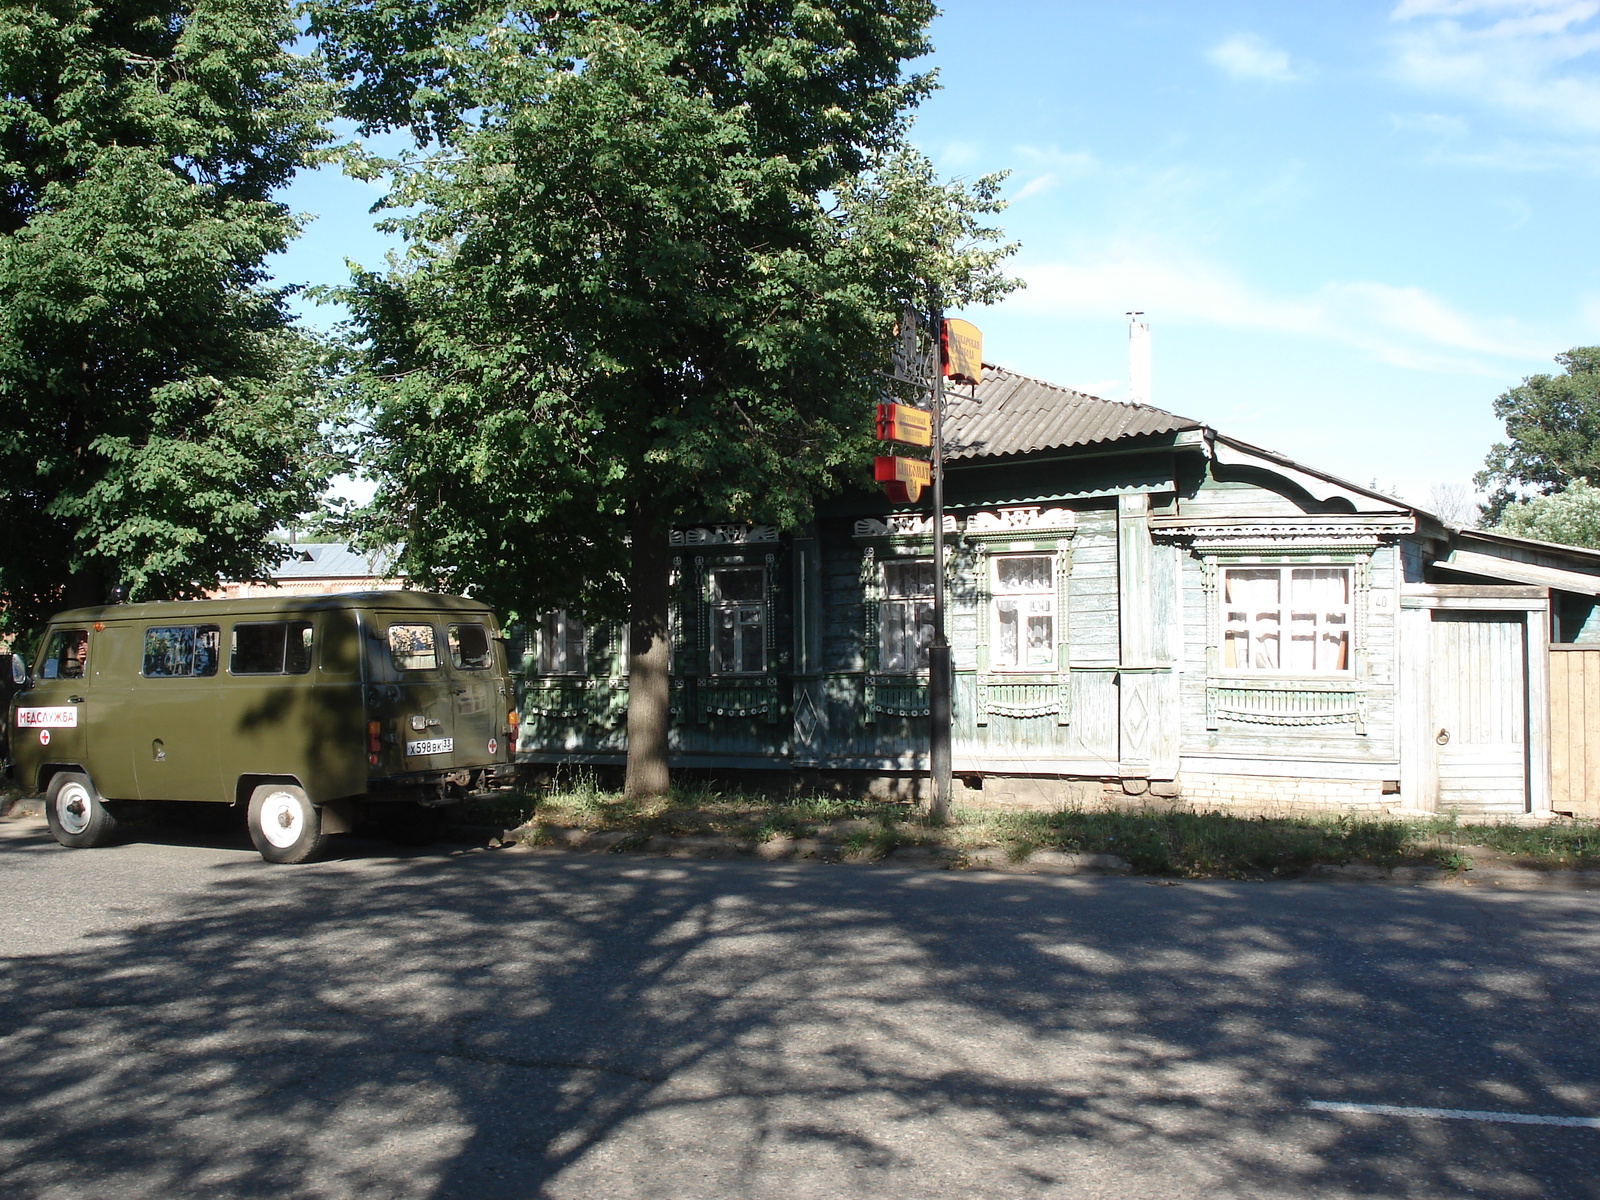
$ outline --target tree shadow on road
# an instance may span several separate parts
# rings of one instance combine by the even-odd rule
[[[512,853],[353,860],[285,870],[247,862],[215,868],[215,882],[175,916],[91,941],[74,954],[6,961],[0,989],[0,1191],[9,1196],[536,1197],[1202,1195],[1591,1195],[1600,1131],[1325,1115],[1305,1107],[1313,1099],[1560,1114],[1597,1111],[1595,921],[1582,896],[1498,897],[1423,889],[1047,880],[948,873]]]

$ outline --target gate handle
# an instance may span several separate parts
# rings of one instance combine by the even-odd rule
[[[1436,743],[1441,746],[1448,744],[1450,740],[1450,735],[1448,730],[1440,728],[1436,736]]]

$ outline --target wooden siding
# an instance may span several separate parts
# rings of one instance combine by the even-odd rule
[[[1551,645],[1549,661],[1551,765],[1551,809],[1584,817],[1600,817],[1600,646]]]

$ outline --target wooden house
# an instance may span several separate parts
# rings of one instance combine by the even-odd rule
[[[980,385],[949,396],[946,541],[958,797],[1055,803],[1124,796],[1210,808],[1320,806],[1481,814],[1600,813],[1600,746],[1590,753],[1583,733],[1600,719],[1600,553],[1452,527],[1425,512],[1151,406],[1110,402],[995,367]],[[673,766],[825,777],[908,791],[927,758],[926,657],[934,582],[928,505],[892,507],[881,495],[856,494],[819,507],[812,525],[792,535],[759,526],[688,524],[672,533],[675,573],[672,640]],[[627,690],[622,633],[551,613],[525,634],[521,759],[536,763],[621,763]]]

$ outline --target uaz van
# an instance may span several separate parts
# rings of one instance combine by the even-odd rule
[[[11,709],[11,773],[24,793],[44,795],[50,832],[65,847],[96,847],[114,835],[119,802],[156,800],[246,806],[250,835],[265,859],[300,863],[316,854],[325,834],[349,831],[371,805],[440,807],[510,786],[518,717],[494,613],[480,603],[453,596],[396,591],[123,605],[68,611],[54,617]]]

